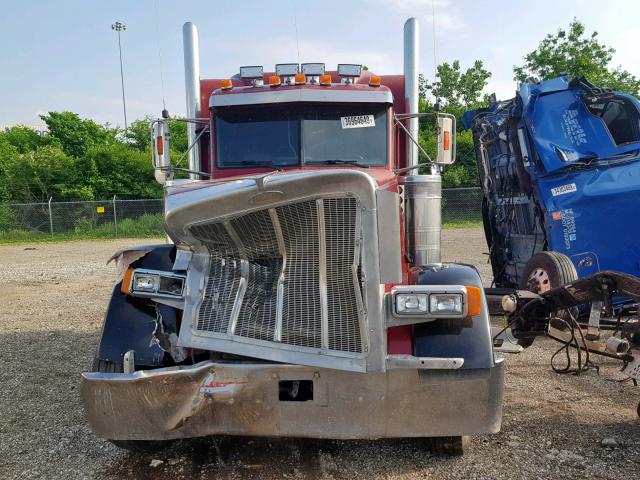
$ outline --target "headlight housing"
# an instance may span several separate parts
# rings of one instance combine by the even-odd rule
[[[438,318],[464,318],[468,316],[476,316],[481,313],[482,291],[479,287],[456,285],[414,285],[410,286],[395,286],[389,294],[391,315],[398,320],[402,319],[410,323],[417,323],[411,319],[422,321],[434,320]]]
[[[159,297],[179,299],[183,298],[186,281],[186,276],[171,272],[141,269],[129,269],[124,276],[121,289],[123,293],[128,294],[132,296],[154,298]]]

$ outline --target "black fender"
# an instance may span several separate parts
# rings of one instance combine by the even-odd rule
[[[475,286],[481,288],[482,307],[480,315],[463,319],[440,319],[430,322],[421,323],[414,326],[414,355],[428,357],[460,357],[465,359],[462,369],[469,369],[492,368],[494,364],[494,357],[490,326],[490,319],[487,302],[479,273],[473,266],[460,264],[442,264],[442,266],[429,266],[421,267],[415,272],[414,283],[418,285],[452,285]]]
[[[99,360],[115,363],[117,371],[122,371],[123,355],[130,350],[134,350],[136,365],[151,367],[166,366],[165,352],[160,347],[153,335],[157,325],[158,318],[162,319],[164,333],[178,333],[181,312],[175,308],[159,304],[149,299],[137,298],[121,293],[121,280],[114,287],[104,320],[97,356]],[[175,245],[168,244],[136,247],[130,250],[149,250],[146,254],[130,264],[130,268],[142,268],[158,270],[171,271],[175,257]]]

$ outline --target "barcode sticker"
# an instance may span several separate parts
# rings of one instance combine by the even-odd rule
[[[341,124],[343,129],[352,128],[357,128],[374,127],[375,125],[374,115],[359,115],[357,116],[341,117]]]
[[[577,188],[575,183],[571,183],[569,184],[563,185],[553,188],[551,188],[551,192],[553,196],[557,196],[569,193],[576,192]]]

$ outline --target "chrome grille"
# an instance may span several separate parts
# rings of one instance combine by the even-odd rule
[[[300,347],[356,353],[363,352],[362,329],[364,324],[362,298],[358,277],[359,263],[359,237],[360,233],[358,203],[354,197],[309,200],[254,212],[225,221],[191,227],[191,233],[205,245],[210,255],[209,272],[194,326],[195,334],[225,334]]]

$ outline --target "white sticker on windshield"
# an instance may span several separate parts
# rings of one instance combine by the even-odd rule
[[[357,128],[374,127],[375,125],[374,115],[359,115],[357,116],[341,117],[341,124],[343,129],[352,128]]]

